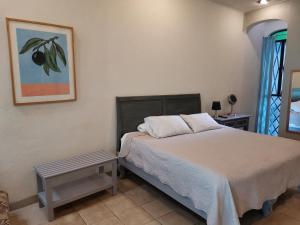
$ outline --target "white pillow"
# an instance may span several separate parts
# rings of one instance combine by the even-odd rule
[[[215,121],[208,113],[199,113],[201,114],[182,115],[180,115],[183,119],[189,126],[193,131],[195,133],[210,130],[222,128],[222,126]]]
[[[143,133],[147,133],[147,130],[146,123],[141,123],[143,124],[139,124],[137,128],[138,131]]]
[[[295,111],[296,112],[300,112],[300,101],[296,101],[298,102],[292,102],[291,105],[291,110]]]
[[[180,116],[151,116],[144,119],[145,120],[147,132],[153,137],[157,138],[161,138],[178,135],[187,134],[192,133],[191,129],[188,126],[182,119]]]

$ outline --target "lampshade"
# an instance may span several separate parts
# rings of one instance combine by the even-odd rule
[[[212,106],[212,110],[221,110],[221,105],[220,101],[213,101]]]

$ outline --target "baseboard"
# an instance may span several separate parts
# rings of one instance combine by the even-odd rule
[[[29,205],[37,202],[38,201],[37,196],[38,195],[34,195],[34,196],[29,197],[16,202],[13,202],[9,204],[10,208],[10,210],[15,210],[21,208],[22,208]]]

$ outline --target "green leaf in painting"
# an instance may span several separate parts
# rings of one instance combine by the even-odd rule
[[[52,43],[51,47],[50,48],[50,56],[52,61],[56,66],[57,64],[57,59],[56,61],[57,52],[54,44]]]
[[[43,68],[46,74],[49,76],[49,71],[50,73],[49,68],[49,67],[47,63],[46,62],[43,66]]]
[[[44,51],[46,62],[46,63],[49,67],[49,68],[55,72],[61,72],[61,71],[57,65],[56,62],[53,62],[53,56],[52,58],[50,51],[46,48],[48,47],[44,47]]]
[[[40,44],[43,40],[44,39],[36,38],[32,38],[28,40],[25,44],[21,50],[19,54],[23,54],[25,53],[32,48]]]
[[[59,44],[55,43],[55,48],[56,46],[57,53],[60,59],[61,59],[65,66],[66,66],[66,59],[65,54],[63,49]]]

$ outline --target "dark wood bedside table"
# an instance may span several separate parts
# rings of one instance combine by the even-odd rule
[[[214,118],[216,122],[217,122],[220,124],[231,127],[239,129],[242,129],[248,131],[249,129],[249,120],[251,116],[249,115],[245,115],[237,114],[235,115],[227,115],[226,118],[220,117]]]

